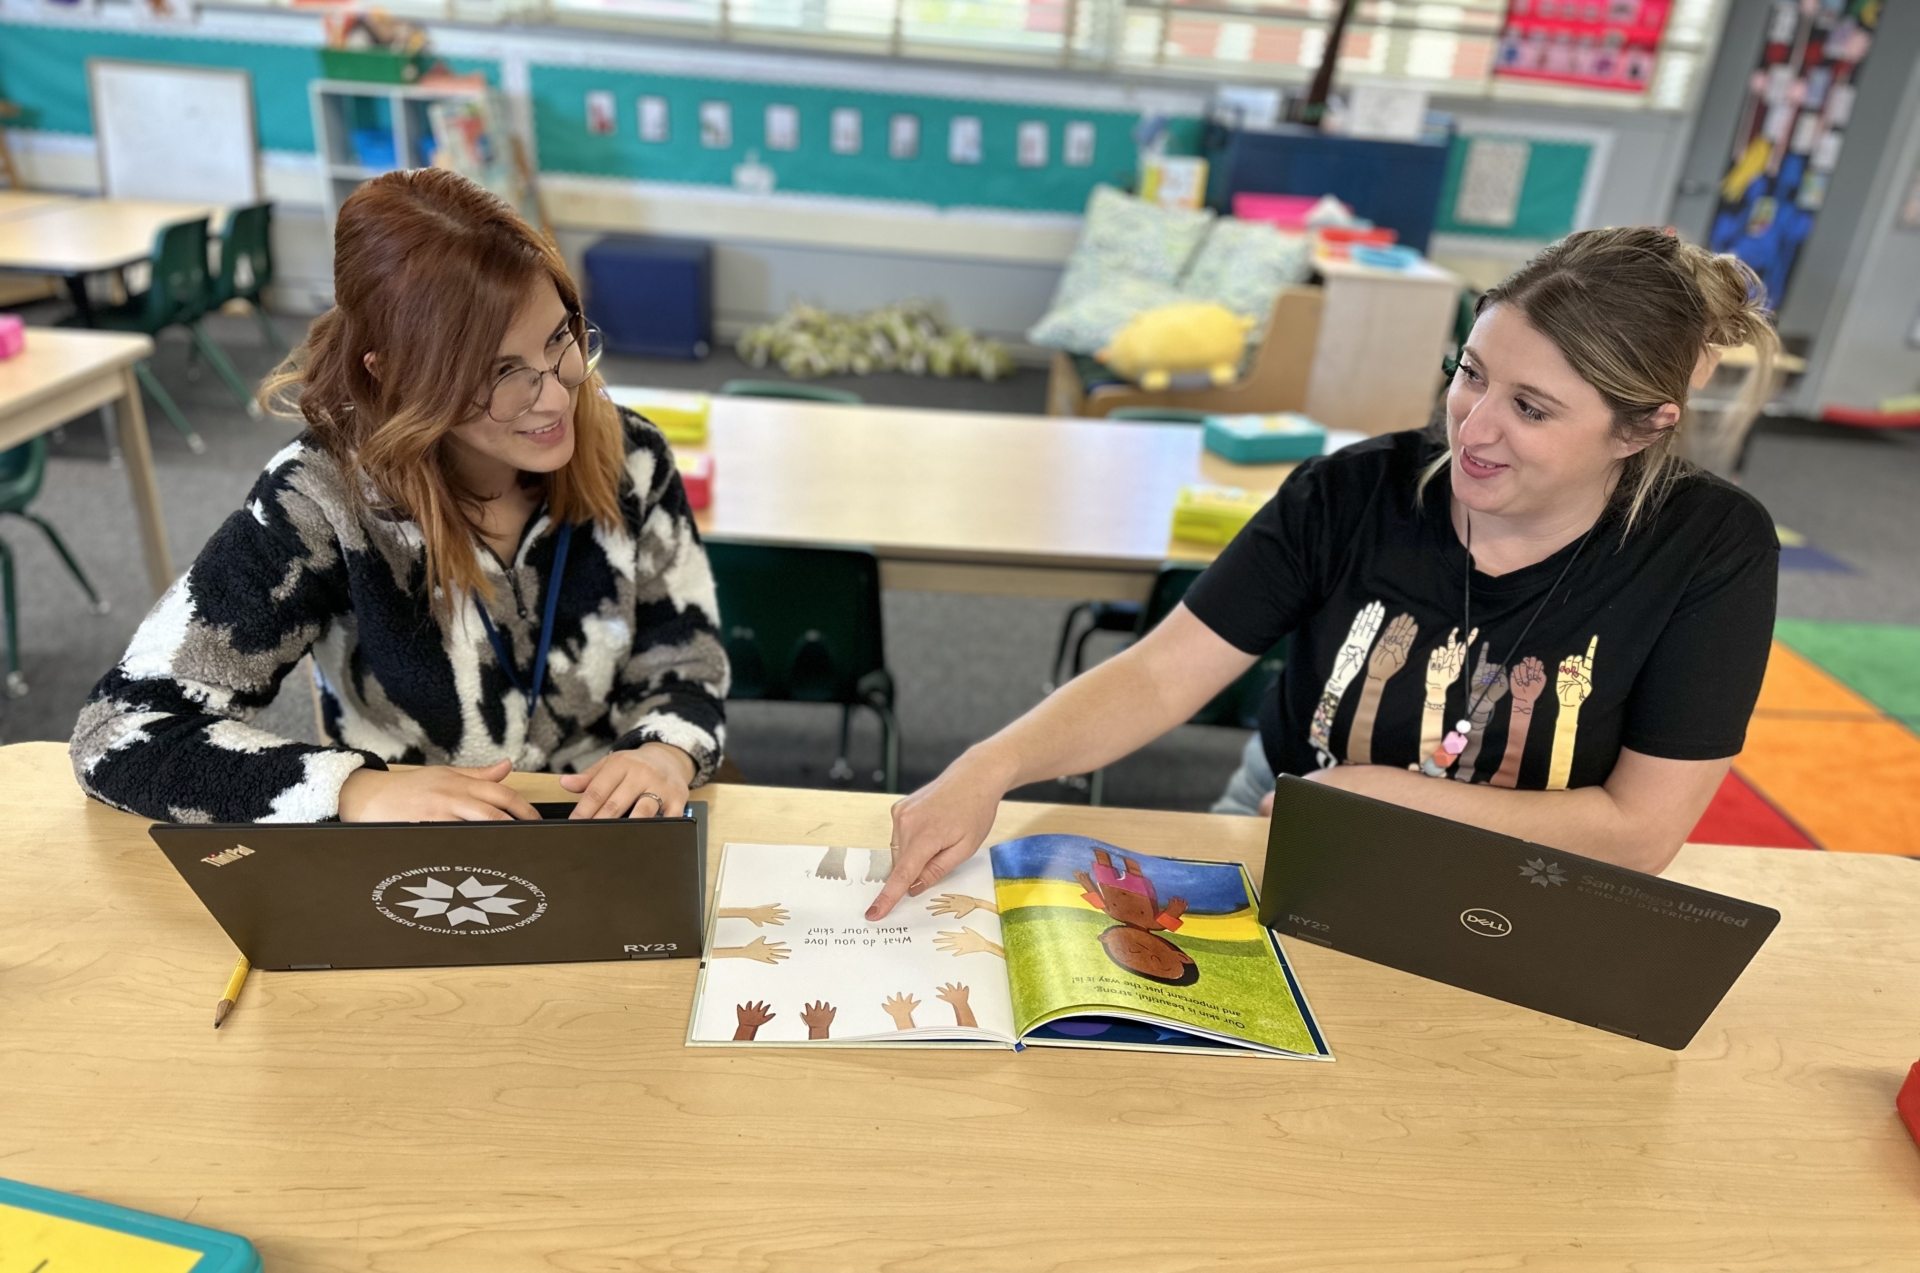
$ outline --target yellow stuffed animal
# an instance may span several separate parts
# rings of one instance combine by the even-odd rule
[[[1152,392],[1167,389],[1173,375],[1192,372],[1206,372],[1214,385],[1225,385],[1235,380],[1254,319],[1239,316],[1216,303],[1184,302],[1162,306],[1134,316],[1094,358],[1110,369]]]

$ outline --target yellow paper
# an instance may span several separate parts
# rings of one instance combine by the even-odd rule
[[[201,1259],[203,1252],[0,1202],[0,1273],[121,1273],[189,1273]]]

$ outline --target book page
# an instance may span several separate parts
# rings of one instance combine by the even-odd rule
[[[723,854],[705,960],[688,1043],[903,1043],[961,1039],[1013,1041],[1013,1017],[990,864],[977,854],[924,896],[904,898],[887,919],[871,924],[863,917],[891,867],[888,849],[728,843]]]
[[[1016,1024],[1022,1036],[1051,1023],[1050,1040],[1076,1035],[1089,1046],[1100,1046],[1102,1014],[1168,1024],[1171,1045],[1181,1029],[1312,1057],[1328,1053],[1269,932],[1258,922],[1252,885],[1239,864],[1154,857],[1075,835],[1042,835],[1001,843],[991,853],[1009,959]],[[1061,1017],[1095,1018],[1083,1024],[1060,1022]]]

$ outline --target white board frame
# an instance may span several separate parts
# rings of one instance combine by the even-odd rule
[[[110,197],[249,206],[260,201],[259,155],[250,72],[237,69],[194,67],[92,57],[86,64],[102,192]]]

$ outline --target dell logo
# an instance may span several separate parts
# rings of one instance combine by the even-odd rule
[[[231,849],[209,855],[199,859],[205,863],[217,867],[231,864],[245,857],[254,855],[255,851],[243,845],[237,844]]]
[[[1498,912],[1485,908],[1471,908],[1461,913],[1459,922],[1471,932],[1477,935],[1491,937],[1503,937],[1511,933],[1512,925],[1506,917]]]

